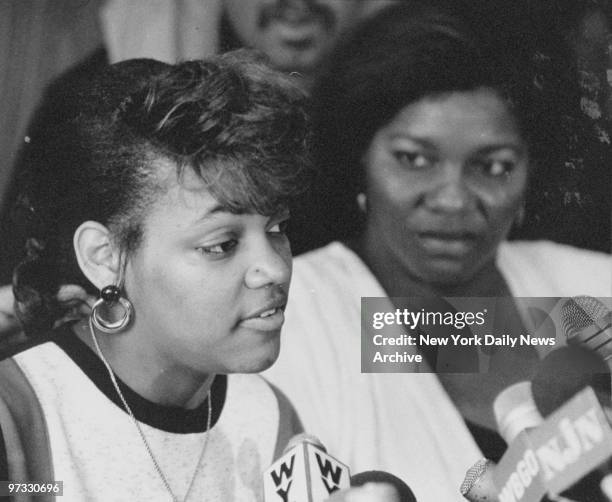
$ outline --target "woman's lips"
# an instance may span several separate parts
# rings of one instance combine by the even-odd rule
[[[276,307],[261,313],[263,315],[251,317],[244,319],[240,322],[240,326],[258,331],[275,331],[280,330],[284,322],[284,312],[282,307]]]
[[[418,232],[417,237],[422,247],[428,252],[432,254],[453,256],[466,254],[472,251],[476,244],[476,235],[466,232]]]
[[[267,25],[271,28],[276,31],[279,38],[286,43],[293,44],[306,44],[323,35],[330,27],[329,13],[320,9],[300,8],[281,8],[271,13],[266,19]]]
[[[314,38],[321,35],[322,31],[322,25],[315,19],[296,22],[287,22],[283,20],[278,20],[275,25],[275,28],[278,34],[278,37],[286,43],[293,44],[305,44],[308,42],[312,42]]]

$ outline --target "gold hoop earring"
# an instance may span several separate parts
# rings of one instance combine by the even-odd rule
[[[100,298],[94,304],[91,311],[91,320],[94,326],[102,332],[109,334],[115,334],[120,332],[130,323],[133,311],[133,307],[130,301],[123,297],[118,287],[114,285],[108,285],[101,290]],[[121,318],[115,321],[107,320],[100,314],[101,307],[112,307],[118,304],[123,308],[123,314]]]

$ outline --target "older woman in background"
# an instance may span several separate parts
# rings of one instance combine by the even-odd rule
[[[467,468],[481,455],[465,421],[480,429],[492,429],[491,399],[507,384],[528,377],[538,356],[535,350],[524,350],[498,362],[505,370],[498,376],[470,375],[446,377],[443,385],[436,374],[361,374],[361,297],[489,297],[610,295],[610,256],[545,242],[506,242],[512,225],[521,219],[531,180],[558,129],[545,88],[534,86],[530,60],[482,41],[454,15],[441,10],[397,6],[364,23],[332,54],[328,68],[314,89],[316,150],[322,175],[314,190],[321,202],[324,226],[347,239],[296,258],[281,359],[267,374],[295,403],[306,426],[356,469],[386,469],[403,478],[412,487],[419,501],[460,500],[458,489]],[[506,315],[510,327],[521,328],[524,320],[517,307]],[[435,365],[435,353],[419,371]],[[341,211],[346,207],[354,208],[356,216]]]

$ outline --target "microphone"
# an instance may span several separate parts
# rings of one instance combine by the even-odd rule
[[[531,382],[523,381],[511,385],[498,394],[493,403],[493,410],[498,432],[510,447],[508,451],[497,466],[490,460],[483,458],[468,470],[460,489],[461,494],[471,502],[483,502],[497,500],[498,492],[495,479],[510,479],[516,466],[516,459],[521,457],[520,452],[524,451],[529,441],[525,431],[536,427],[542,423],[543,419],[537,409],[531,393]],[[531,491],[537,490],[537,494],[532,500],[538,500],[545,491],[541,486],[538,490],[535,486],[531,488],[527,487],[529,496]],[[521,498],[525,495],[525,487],[521,486],[517,491]]]
[[[384,471],[374,470],[366,471],[351,476],[350,481],[351,487],[363,486],[368,483],[385,483],[393,486],[395,489],[399,497],[399,502],[417,502],[414,494],[405,482],[393,474]]]
[[[548,451],[552,463],[544,468],[542,472],[552,480],[553,491],[571,499],[593,502],[609,500],[605,490],[609,473],[607,463],[612,453],[612,431],[602,407],[610,409],[610,369],[601,356],[582,345],[561,348],[550,353],[539,365],[532,383],[534,401],[539,411],[547,417],[547,426],[556,425],[559,432],[558,441],[554,446],[559,454],[555,460],[555,451]],[[560,484],[553,478],[564,479]]]
[[[328,499],[333,492],[350,487],[350,472],[347,466],[327,453],[325,448],[316,437],[308,434],[298,434],[291,439],[280,458],[271,465],[264,473],[264,502],[322,502]]]
[[[475,501],[495,499],[498,495],[501,500],[519,500],[523,502],[538,502],[551,490],[558,493],[571,485],[558,480],[574,476],[576,482],[594,467],[592,458],[581,458],[573,464],[559,460],[559,452],[568,453],[568,449],[563,450],[562,440],[572,436],[567,423],[563,422],[563,429],[558,428],[561,421],[572,416],[580,418],[584,411],[599,406],[594,397],[592,402],[568,403],[578,391],[590,385],[596,388],[605,404],[610,402],[610,379],[608,367],[598,355],[583,347],[565,347],[552,352],[539,364],[533,382],[519,382],[502,391],[494,401],[494,412],[499,432],[510,446],[496,467],[489,462],[481,465],[477,463],[466,478],[466,485],[462,487],[462,492],[467,499]],[[572,494],[586,492],[601,493],[592,489],[592,482],[585,480],[571,489]],[[572,473],[557,474],[557,491],[549,478],[555,478],[548,461],[556,462],[554,466],[563,472],[565,468],[574,469]],[[541,417],[550,415],[557,408],[561,408],[557,414],[546,421]],[[550,440],[562,442],[555,443],[556,450],[545,442]],[[607,455],[604,446],[599,458],[603,460]],[[576,474],[575,470],[583,468],[583,472]],[[564,430],[569,435],[563,436]],[[545,470],[550,475],[544,476]],[[583,416],[581,425],[585,424]],[[477,482],[474,472],[478,474]]]
[[[605,362],[612,359],[612,313],[599,299],[588,296],[580,296],[568,299],[561,309],[562,328],[567,338],[568,345],[581,345],[599,354]]]
[[[611,407],[611,385],[610,370],[608,366],[598,354],[581,345],[562,347],[551,352],[538,364],[531,386],[534,402],[539,412],[546,417],[570,399],[581,390],[590,386],[595,392],[602,406]]]
[[[401,502],[417,502],[413,492],[400,478],[387,472],[375,470],[366,471],[350,476],[349,467],[328,454],[319,439],[309,434],[303,433],[295,436],[290,440],[281,457],[264,472],[264,502],[324,502],[335,492],[352,487],[359,487],[372,483],[383,483],[392,487],[372,486],[372,491],[361,493],[368,500],[385,500]]]
[[[612,430],[592,389],[585,388],[549,416],[542,425],[531,430],[528,435],[522,433],[512,444],[493,473],[494,480],[500,501],[538,502],[544,495],[549,495],[554,500],[557,495],[584,502],[609,502],[599,486],[601,472],[591,473],[612,456]]]
[[[532,394],[532,384],[528,381],[522,381],[509,386],[501,392],[495,399],[493,403],[493,409],[498,432],[509,446],[521,432],[539,426],[544,420],[542,416],[538,410]]]
[[[499,433],[509,446],[498,464],[485,472],[494,488],[494,493],[487,493],[489,500],[519,500],[523,502],[540,502],[547,492],[547,488],[537,474],[537,468],[533,458],[531,433],[545,422],[537,408],[532,395],[531,382],[523,381],[514,384],[503,390],[494,400],[493,409]],[[481,493],[477,500],[483,500],[485,493]],[[480,486],[486,486],[485,482],[481,481]]]
[[[484,458],[479,460],[468,470],[460,488],[460,493],[470,502],[487,502],[496,501],[498,492],[494,480],[493,469],[495,465],[491,460]]]
[[[496,467],[489,462],[478,463],[470,470],[462,488],[462,494],[472,502],[488,500],[531,502],[545,500],[575,500],[583,502],[610,501],[607,494],[611,492],[612,477],[606,476],[602,479],[602,471],[598,467],[612,456],[612,429],[599,403],[610,404],[610,370],[601,357],[584,347],[563,347],[550,353],[539,365],[531,386],[533,396],[529,396],[529,385],[527,381],[513,385],[501,393],[495,401],[494,409],[500,433],[510,446]],[[542,419],[540,413],[548,418]]]

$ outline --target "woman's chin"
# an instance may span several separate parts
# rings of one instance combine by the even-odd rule
[[[277,358],[278,357],[272,357],[265,359],[261,359],[257,361],[245,366],[239,373],[259,373],[264,371],[268,369],[273,365]]]
[[[261,350],[256,350],[249,354],[249,359],[243,362],[237,372],[242,373],[258,373],[266,370],[274,364],[278,357],[280,350],[280,343],[271,344]]]
[[[421,269],[419,276],[423,282],[445,288],[453,288],[458,287],[469,282],[476,274],[474,265],[454,260],[437,259]]]

